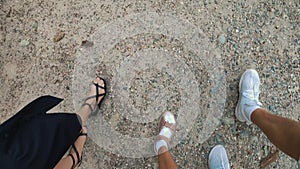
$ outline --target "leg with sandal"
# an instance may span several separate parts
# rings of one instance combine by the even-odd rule
[[[172,137],[175,133],[176,122],[175,119],[174,115],[170,112],[167,111],[161,115],[159,129],[159,134],[156,139],[154,146],[154,149],[157,154],[158,154],[158,158],[159,168],[162,169],[176,169],[178,168],[174,160],[168,150],[169,146],[169,144],[171,141]]]
[[[82,156],[84,145],[86,141],[87,133],[87,129],[85,126],[88,119],[91,114],[91,113],[95,112],[99,109],[104,97],[106,94],[106,85],[104,79],[97,77],[93,82],[89,95],[85,100],[81,108],[77,113],[80,117],[82,121],[82,129],[77,139],[73,145],[72,144],[70,152],[66,157],[62,158],[56,166],[55,169],[65,169],[70,168],[72,169],[77,167],[80,166],[82,160]]]
[[[29,169],[35,168],[52,169],[66,169],[75,168],[81,164],[83,147],[85,143],[87,135],[86,122],[91,113],[99,108],[105,94],[105,84],[104,80],[100,78],[95,78],[88,97],[80,110],[76,113],[46,113],[51,109],[61,102],[63,100],[52,96],[43,96],[36,99],[27,105],[13,116],[0,125],[0,157],[1,169],[12,169],[16,168]],[[69,154],[65,158],[64,155],[71,146]]]

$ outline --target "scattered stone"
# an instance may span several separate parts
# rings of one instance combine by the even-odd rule
[[[299,86],[295,86],[294,88],[289,88],[288,91],[290,93],[295,93],[299,91]]]
[[[223,135],[219,134],[216,134],[215,139],[215,140],[217,143],[218,144],[224,145],[225,144],[223,140]]]
[[[245,138],[249,137],[249,133],[246,131],[244,131],[239,134],[239,135],[241,138]]]
[[[267,147],[266,144],[263,148],[265,156],[266,155],[270,154],[269,153],[268,145]]]
[[[61,31],[59,32],[54,36],[53,41],[56,42],[57,42],[63,39],[65,35],[65,33]]]
[[[280,153],[279,149],[278,151],[277,149],[275,152],[270,154],[266,157],[261,160],[260,163],[260,168],[265,168],[267,167],[272,163],[279,159]]]
[[[224,124],[229,125],[233,125],[235,123],[234,118],[230,117],[229,118],[225,118],[223,119],[224,123]]]
[[[34,26],[32,26],[35,31],[38,29],[38,22],[36,20],[33,25]]]
[[[231,131],[233,135],[234,133],[234,135],[238,133],[237,132],[236,125],[235,125],[231,127]]]
[[[6,13],[6,17],[11,17],[12,12],[12,8],[11,6],[7,14]]]
[[[269,105],[268,107],[269,111],[273,111],[274,110],[274,106],[273,105]]]
[[[254,144],[258,142],[258,137],[257,136],[253,136],[252,138],[251,136],[251,143]]]
[[[25,47],[29,45],[31,43],[27,40],[22,40],[20,43],[21,48],[22,47]]]
[[[82,42],[81,46],[84,47],[91,47],[95,44],[93,42],[86,40],[82,41]]]
[[[225,44],[226,40],[225,36],[224,35],[220,35],[218,39],[220,44]]]

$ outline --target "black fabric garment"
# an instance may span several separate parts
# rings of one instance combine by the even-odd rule
[[[50,96],[42,96],[27,105],[15,115],[2,124],[0,126],[0,169],[53,169],[67,150],[76,140],[81,130],[81,126],[78,115],[71,113],[55,113],[47,114],[46,112],[61,102],[62,99]]]

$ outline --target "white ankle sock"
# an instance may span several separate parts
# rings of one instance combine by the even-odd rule
[[[259,108],[261,107],[257,105],[245,105],[245,106],[244,110],[246,115],[247,121],[248,119],[251,123],[252,121],[251,120],[251,116],[254,111]]]
[[[167,144],[165,140],[160,140],[156,142],[156,146],[155,146],[157,153],[159,149],[164,146],[168,149],[168,148]]]

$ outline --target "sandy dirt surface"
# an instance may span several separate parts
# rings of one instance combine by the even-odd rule
[[[16,1],[0,0],[0,113],[0,124],[36,97],[47,94],[65,98],[63,102],[52,111],[73,112],[80,106],[77,102],[84,98],[91,81],[97,73],[108,80],[108,95],[101,111],[111,128],[123,135],[138,138],[155,136],[157,129],[157,123],[160,112],[166,110],[172,110],[179,119],[186,116],[193,118],[193,123],[179,124],[181,132],[187,128],[185,137],[177,138],[177,143],[170,151],[180,168],[207,168],[208,153],[215,144],[223,144],[227,151],[231,168],[259,168],[260,161],[276,149],[258,127],[238,122],[234,115],[234,112],[238,97],[238,85],[241,74],[248,68],[254,68],[259,72],[262,84],[260,98],[264,108],[276,114],[299,121],[300,117],[299,89],[300,65],[300,4],[298,0],[280,1],[275,0],[263,1],[215,1],[211,0],[195,1],[110,1],[106,0],[74,1],[60,0],[38,1],[34,0]],[[80,168],[94,169],[99,168],[158,168],[157,157],[150,152],[148,156],[134,158],[115,153],[98,144],[94,138],[89,138],[85,148],[83,164]],[[297,162],[281,152],[278,160],[266,168],[296,168]],[[145,114],[138,116],[145,117],[145,123],[133,120],[135,114],[126,107],[127,102]],[[162,16],[172,16],[174,20],[168,17],[157,26],[152,27],[151,21]],[[195,83],[199,95],[191,97],[181,94],[193,91]],[[216,87],[219,79],[214,79],[218,70],[224,88]],[[149,58],[150,53],[162,51],[168,54],[156,53],[161,63],[154,58]],[[220,104],[215,113],[209,112],[214,104]],[[183,105],[190,103],[190,99],[194,99],[196,107]],[[199,33],[189,38],[189,31]],[[191,79],[184,82],[178,80],[188,78],[191,72]],[[117,140],[113,140],[115,147],[122,143]],[[197,116],[193,117],[190,113],[197,110]],[[211,124],[203,119],[212,120]],[[95,61],[89,65],[89,59]],[[150,64],[142,64],[143,60]],[[143,28],[140,23],[147,25]],[[176,25],[177,21],[183,25]],[[199,44],[199,48],[192,45]],[[155,70],[150,66],[156,66]]]

